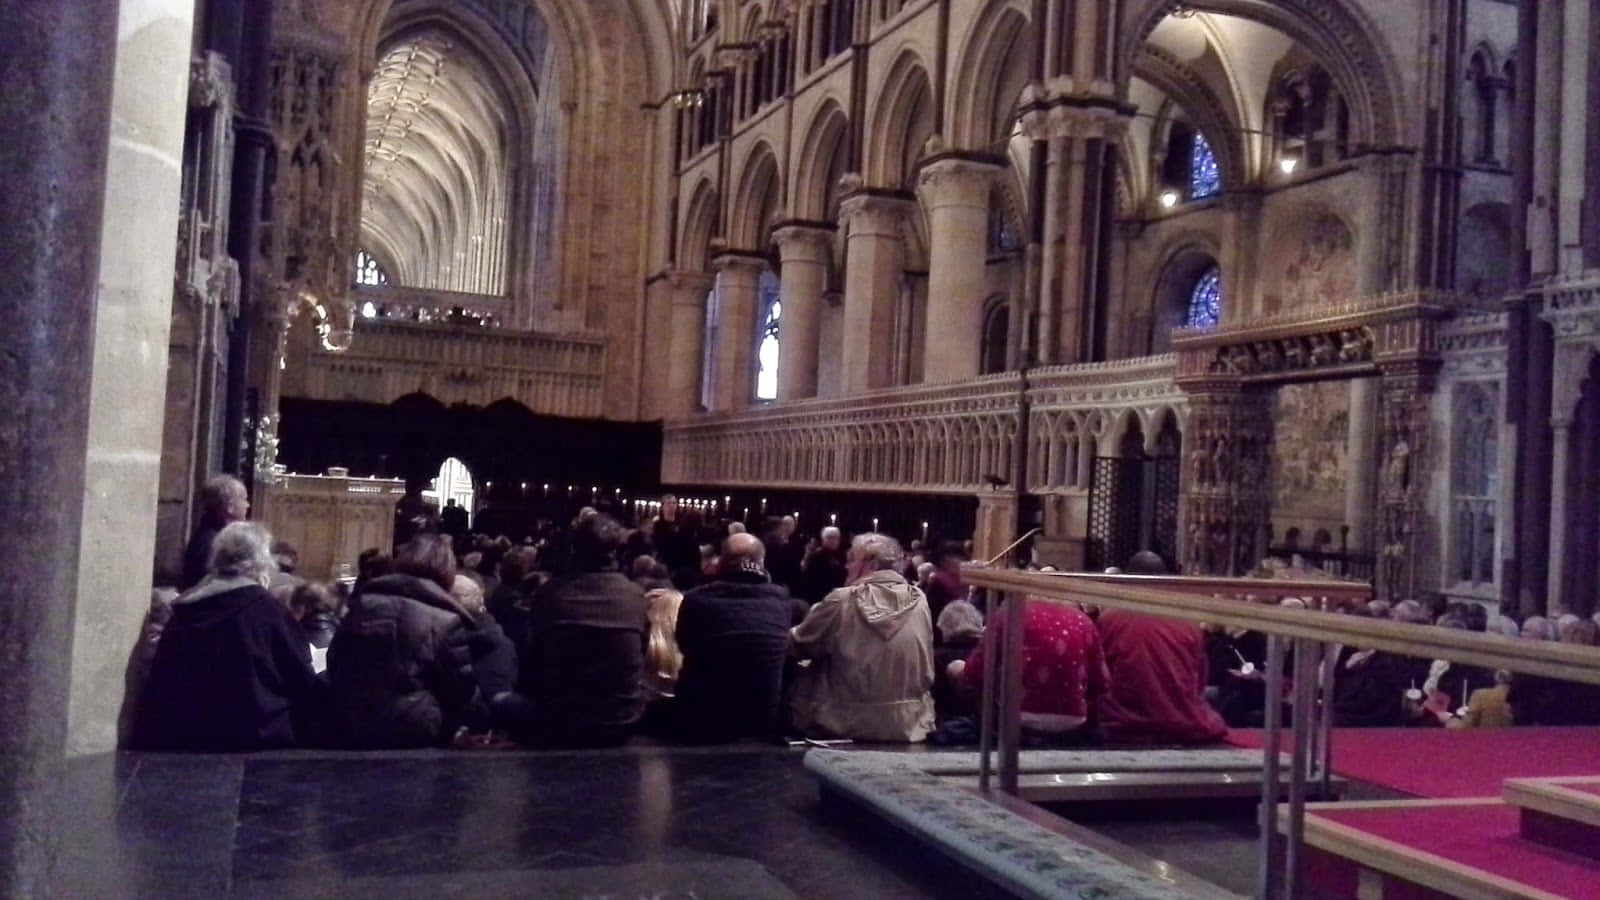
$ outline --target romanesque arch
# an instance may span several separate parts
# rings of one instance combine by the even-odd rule
[[[1029,24],[1027,5],[1019,0],[991,0],[973,21],[955,69],[956,76],[949,100],[950,111],[947,137],[956,148],[1000,152],[1010,131],[1017,101],[1032,72],[1035,44]]]
[[[867,182],[874,186],[900,189],[908,187],[927,140],[934,134],[935,120],[934,96],[926,67],[914,51],[907,48],[896,58],[879,93],[879,101],[868,122],[867,134],[874,136],[867,143]]]
[[[837,216],[837,197],[839,190],[839,179],[848,169],[849,122],[840,104],[832,97],[821,104],[804,131],[792,186],[792,210],[795,218],[812,222],[830,221]]]

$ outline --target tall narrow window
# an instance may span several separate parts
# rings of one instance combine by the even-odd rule
[[[365,251],[361,250],[356,254],[355,261],[354,284],[365,286],[383,286],[389,283],[389,277],[377,260]]]
[[[1191,142],[1189,176],[1189,196],[1192,201],[1217,195],[1221,188],[1220,171],[1213,151],[1203,134],[1196,131]]]
[[[1469,382],[1456,385],[1455,394],[1452,451],[1454,457],[1452,467],[1453,575],[1457,583],[1484,588],[1494,583],[1497,477],[1498,384]]]
[[[1219,267],[1212,266],[1203,273],[1196,282],[1190,293],[1183,326],[1190,329],[1204,329],[1216,326],[1220,320],[1222,300],[1222,292]]]
[[[758,366],[755,395],[758,400],[768,401],[776,399],[781,348],[780,339],[780,323],[782,308],[778,277],[769,270],[763,273],[759,287],[761,315],[757,349]]]
[[[715,407],[715,386],[718,373],[716,364],[720,321],[720,292],[715,284],[706,297],[703,339],[700,394],[701,409],[710,410]]]

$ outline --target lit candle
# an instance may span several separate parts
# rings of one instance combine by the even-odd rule
[[[744,506],[743,509],[743,518],[748,520],[749,516],[749,506]]]
[[[527,489],[527,483],[523,481],[520,485],[521,490],[525,492]]]
[[[830,525],[836,525],[837,519],[837,513],[830,513]]]
[[[929,532],[929,524],[926,520],[922,524],[922,538],[925,542],[927,540]]]
[[[875,516],[872,521],[873,523],[873,529],[875,533],[878,530],[879,526],[879,519]]]

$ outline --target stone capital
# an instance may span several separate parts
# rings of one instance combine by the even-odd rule
[[[698,301],[710,291],[714,283],[714,275],[704,272],[685,270],[671,270],[665,273],[665,280],[676,302],[680,299]]]
[[[1103,82],[1091,82],[1084,91],[1067,79],[1058,79],[1043,87],[1031,86],[1025,100],[1021,126],[1025,134],[1032,140],[1046,140],[1059,138],[1117,140],[1124,134],[1132,118],[1133,110],[1116,100],[1114,92]]]
[[[781,226],[773,231],[773,240],[777,245],[782,263],[799,262],[825,263],[831,257],[834,238],[834,230],[820,226],[792,224]]]
[[[746,282],[753,287],[762,273],[768,266],[768,262],[760,256],[737,253],[730,253],[718,256],[712,260],[712,266],[721,278],[730,283]]]
[[[913,202],[900,196],[863,192],[845,197],[841,203],[840,220],[848,226],[851,236],[866,236],[899,237],[901,233],[901,224],[916,209]]]
[[[1003,168],[996,164],[958,157],[946,157],[933,160],[923,166],[918,173],[918,193],[930,210],[943,207],[988,208],[991,188]]]

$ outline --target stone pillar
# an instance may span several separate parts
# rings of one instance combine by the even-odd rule
[[[1428,396],[1433,387],[1431,375],[1414,362],[1387,368],[1383,371],[1379,443],[1382,467],[1379,482],[1379,519],[1375,543],[1378,557],[1377,588],[1380,597],[1394,602],[1414,597],[1419,588],[1422,574],[1418,556],[1424,497],[1428,482],[1427,468],[1429,431]]]
[[[924,383],[941,383],[973,378],[980,373],[983,306],[987,290],[986,265],[990,190],[999,165],[949,156],[922,167],[917,184],[929,220],[929,294],[924,339]]]
[[[0,759],[0,896],[48,896],[53,883],[54,831],[52,819],[66,746],[74,598],[78,587],[80,535],[91,390],[85,375],[92,361],[107,144],[118,4],[113,0],[45,4],[0,0],[0,15],[8,24],[8,49],[0,65],[6,87],[0,94],[0,160],[8,177],[0,203],[0,242],[5,277],[0,280],[0,304],[9,319],[0,336],[0,477],[13,527],[0,544],[0,570],[9,574],[0,591]]]
[[[1345,510],[1345,522],[1350,526],[1349,543],[1351,549],[1371,549],[1373,545],[1373,514],[1377,499],[1378,449],[1379,385],[1376,378],[1354,378],[1350,383],[1349,433],[1347,439],[1347,460]]]
[[[778,375],[778,401],[787,401],[818,396],[818,359],[822,311],[827,272],[832,252],[832,231],[821,227],[790,225],[777,230],[774,234],[781,258],[781,298],[783,306],[779,329],[780,353]]]
[[[163,435],[167,362],[189,90],[193,4],[187,0],[121,0],[100,266],[100,293],[96,315],[82,536],[86,546],[102,548],[80,565],[72,658],[72,694],[69,709],[68,753],[106,752],[115,749],[125,663],[149,604]]]
[[[738,255],[724,255],[713,261],[717,271],[718,308],[715,382],[713,396],[715,411],[737,410],[750,405],[754,392],[754,365],[755,335],[760,276],[767,265],[761,258]]]
[[[1184,534],[1180,539],[1183,569],[1188,574],[1243,575],[1258,563],[1264,551],[1265,532],[1271,505],[1265,489],[1267,461],[1271,443],[1271,420],[1263,397],[1244,392],[1237,383],[1218,381],[1184,385],[1190,393],[1190,421],[1183,441]]]
[[[706,299],[714,283],[713,276],[695,272],[675,271],[668,274],[670,297],[670,337],[665,358],[668,386],[664,409],[667,418],[688,418],[700,409],[701,387],[700,381],[704,352],[705,310]]]
[[[851,395],[892,384],[894,307],[899,291],[905,251],[901,225],[915,206],[901,197],[859,192],[845,199],[840,216],[848,227],[842,357],[844,395]]]
[[[1566,577],[1569,553],[1577,551],[1572,547],[1571,520],[1573,478],[1572,435],[1591,349],[1583,344],[1562,342],[1555,347],[1552,409],[1549,421],[1551,430],[1549,530],[1547,596],[1544,608],[1535,610],[1554,617],[1568,611],[1567,596],[1574,588]],[[1584,502],[1594,502],[1592,497]]]

